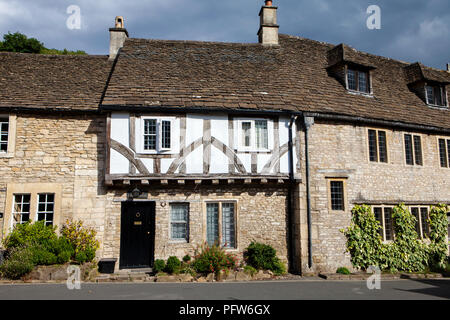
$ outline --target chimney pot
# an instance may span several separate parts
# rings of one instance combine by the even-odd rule
[[[265,6],[272,6],[272,0],[265,0]]]

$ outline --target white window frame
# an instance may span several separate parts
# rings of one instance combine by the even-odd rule
[[[7,151],[0,151],[0,158],[10,158],[14,157],[15,148],[16,126],[16,118],[17,118],[15,114],[0,114],[0,121],[3,119],[8,120],[8,134],[7,147]]]
[[[441,85],[433,85],[435,84],[426,83],[425,86],[425,97],[427,105],[434,107],[441,108],[448,108],[449,105],[447,92],[446,87],[447,86]],[[445,99],[445,104],[440,105],[440,104],[429,103],[428,95],[428,91],[427,89],[428,87],[432,88],[433,92],[433,103],[435,100],[435,95],[436,97],[435,89],[439,87],[441,98],[442,99],[440,100]]]
[[[208,204],[218,204],[218,234],[219,246],[228,251],[237,251],[239,243],[238,234],[238,223],[239,225],[238,216],[238,200],[208,200],[204,202],[204,242],[207,242],[207,208]],[[223,239],[223,204],[233,204],[234,208],[234,229],[233,227],[234,235],[234,246],[224,246]]]
[[[175,123],[176,117],[160,117],[148,116],[144,116],[140,118],[140,127],[137,133],[137,136],[139,140],[139,152],[145,154],[150,154],[167,153],[173,151],[175,148],[175,141],[176,137],[174,133],[175,131]],[[156,150],[145,150],[144,145],[144,140],[145,142],[144,136],[145,120],[156,120]],[[171,144],[170,148],[162,148],[162,121],[170,121],[170,140]]]
[[[265,118],[239,118],[235,120],[235,128],[236,136],[235,134],[237,150],[241,152],[270,152],[273,148],[273,120]],[[259,149],[257,146],[256,121],[267,121],[267,148],[260,147]],[[244,136],[242,128],[242,123],[251,122],[250,135],[250,146],[244,146],[243,140]]]
[[[37,223],[39,216],[40,212],[41,214],[45,214],[45,219],[43,220],[46,225],[50,221],[52,226],[54,225],[55,213],[55,194],[53,193],[39,193],[38,192],[36,201],[37,201],[36,211],[35,220]],[[40,211],[39,209],[39,205],[41,204],[45,204],[45,211]],[[50,195],[53,195],[53,202],[51,202],[47,201],[47,197]],[[47,220],[48,216],[47,216],[50,212],[53,216],[52,220]],[[52,204],[53,206],[53,210],[47,210],[48,208],[48,204]],[[39,201],[41,196],[45,196],[45,201],[43,202]]]
[[[170,214],[169,238],[171,242],[174,242],[189,243],[190,231],[190,203],[188,202],[174,202],[169,204],[170,208],[169,216]],[[183,205],[187,207],[187,214],[186,221],[177,220],[173,220],[172,217],[172,206],[175,205]],[[185,238],[173,238],[172,235],[172,224],[176,224],[177,223],[185,223],[186,225],[186,234]]]
[[[29,193],[14,193],[12,196],[12,208],[11,212],[12,214],[11,227],[13,228],[18,224],[23,224],[30,220],[31,220],[31,212],[32,195]],[[20,212],[16,212],[16,197],[18,196],[22,197],[20,204],[19,202],[20,208]],[[23,213],[27,213],[29,217],[28,221],[23,221]],[[27,212],[23,212],[23,205],[27,203],[29,208]],[[24,195],[29,197],[29,201],[24,203],[23,199]],[[20,215],[20,220],[16,222],[15,217],[15,215]]]

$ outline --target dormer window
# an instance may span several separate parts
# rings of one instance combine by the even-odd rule
[[[445,87],[437,85],[431,86],[433,85],[426,85],[425,87],[427,104],[429,105],[442,107],[446,107],[447,105],[446,92]]]
[[[350,69],[347,69],[347,80],[348,90],[354,91],[362,93],[370,93],[370,89],[369,80],[370,82],[369,74],[368,72],[359,70],[352,69],[348,68]]]

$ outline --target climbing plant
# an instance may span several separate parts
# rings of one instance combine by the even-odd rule
[[[381,270],[416,272],[423,271],[429,266],[442,268],[447,258],[447,219],[446,215],[447,205],[439,205],[431,207],[428,222],[430,229],[429,242],[422,241],[416,231],[416,219],[404,204],[394,207],[392,216],[395,233],[394,241],[384,244],[379,231],[381,226],[375,217],[370,207],[366,205],[356,205],[352,211],[352,224],[345,230],[341,230],[347,238],[347,249],[351,256],[351,261],[354,267],[365,270],[370,266],[378,266]]]

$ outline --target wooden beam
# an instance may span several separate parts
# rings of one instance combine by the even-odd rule
[[[263,184],[267,184],[268,182],[268,180],[266,179],[261,179],[261,183]]]
[[[245,179],[244,182],[244,184],[251,184],[252,180],[250,179]]]
[[[212,180],[212,184],[214,185],[218,185],[219,184],[219,180]]]
[[[150,181],[148,180],[141,180],[141,184],[144,185],[149,185],[150,183]]]
[[[185,180],[179,180],[177,181],[179,185],[185,185]]]
[[[123,179],[123,184],[126,185],[130,185],[130,180],[126,179],[124,181]]]
[[[168,185],[168,180],[161,180],[161,184],[164,185]]]
[[[233,179],[228,179],[227,182],[229,184],[234,184],[235,182],[235,180]]]
[[[195,182],[194,182],[196,185],[200,185],[202,182],[202,180],[195,180]]]

